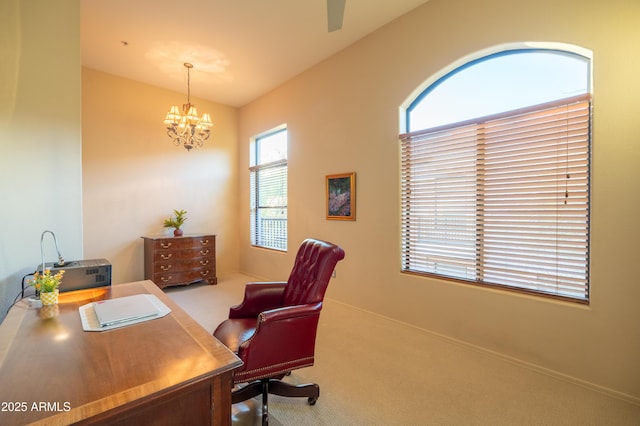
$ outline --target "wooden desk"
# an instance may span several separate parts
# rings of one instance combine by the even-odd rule
[[[45,424],[49,425],[90,424],[175,425],[230,424],[232,372],[241,365],[241,361],[197,323],[149,280],[109,287],[61,293],[56,316],[50,319],[41,318],[47,309],[29,309],[23,301],[13,307],[0,327],[0,425]],[[84,332],[77,308],[92,301],[131,295],[148,292],[155,295],[173,311],[162,318],[103,332]]]

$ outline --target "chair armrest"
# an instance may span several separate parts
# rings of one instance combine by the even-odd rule
[[[319,315],[323,304],[319,302],[314,304],[297,305],[284,307],[263,311],[258,317],[259,324],[258,329],[265,326],[264,323],[268,323],[285,320],[290,320],[311,315]]]
[[[245,290],[243,301],[238,305],[230,307],[229,319],[246,318],[257,318],[261,312],[270,310],[281,307],[286,282],[262,282],[258,283],[247,283]]]

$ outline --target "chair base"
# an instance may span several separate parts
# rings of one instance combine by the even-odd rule
[[[232,392],[232,404],[242,402],[262,394],[262,425],[268,425],[268,394],[272,394],[287,397],[307,397],[309,405],[315,405],[319,396],[319,385],[315,384],[294,385],[283,382],[278,379],[262,379],[257,381],[252,382],[245,386]]]

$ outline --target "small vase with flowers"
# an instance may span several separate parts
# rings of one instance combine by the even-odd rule
[[[63,275],[65,271],[61,270],[54,274],[52,274],[50,269],[45,269],[43,273],[39,271],[35,272],[33,278],[27,283],[34,287],[39,294],[43,306],[48,306],[58,304],[59,285],[60,286]]]

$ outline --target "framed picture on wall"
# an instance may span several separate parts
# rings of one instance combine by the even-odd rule
[[[335,174],[326,176],[326,218],[330,220],[355,220],[355,200],[356,196],[355,189],[355,171],[349,173]]]

